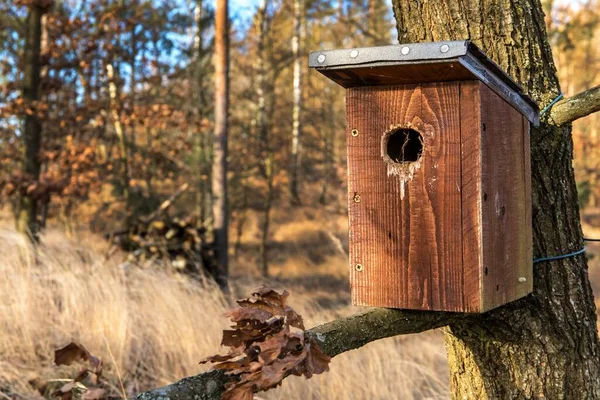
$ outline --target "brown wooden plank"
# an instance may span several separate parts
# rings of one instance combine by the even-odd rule
[[[424,127],[430,125],[432,129],[431,135],[425,137],[425,152],[420,174],[408,185],[410,189],[411,225],[414,229],[416,242],[411,239],[410,255],[415,254],[416,268],[423,267],[429,262],[431,270],[433,310],[464,311],[463,286],[464,282],[462,257],[461,178],[460,99],[459,82],[422,85],[423,102],[421,115]]]
[[[348,89],[347,94],[349,201],[350,229],[350,259],[352,295],[354,304],[400,308],[464,311],[462,257],[462,235],[461,228],[459,86],[458,82],[417,86],[365,87]],[[406,196],[401,200],[401,186],[399,177],[387,176],[387,166],[382,160],[380,150],[381,136],[393,125],[402,125],[409,122],[421,132],[425,143],[421,166],[406,186]],[[365,268],[360,272],[355,269],[357,263]],[[350,133],[355,129],[360,133],[355,137]],[[356,195],[360,196],[360,203],[354,200]]]
[[[353,303],[357,305],[383,306],[400,308],[407,303],[408,296],[407,279],[408,241],[409,226],[402,224],[403,219],[408,217],[402,203],[398,201],[400,189],[397,179],[387,179],[387,167],[380,155],[380,147],[381,135],[397,120],[411,120],[420,112],[421,104],[420,87],[412,85],[408,86],[373,89],[366,87],[347,90],[348,194],[349,210],[350,258],[350,273]],[[364,265],[363,271],[359,272],[354,268],[358,264]],[[353,129],[358,129],[358,136],[354,137],[351,133]],[[355,202],[355,196],[360,196],[360,202]]]
[[[480,88],[482,84],[478,81],[460,82],[460,99],[461,139],[461,170],[462,184],[461,188],[462,206],[463,258],[464,280],[464,296],[465,310],[475,312],[481,311],[481,283],[482,277],[486,272],[482,264],[482,236],[481,205],[482,201],[481,174],[481,131],[482,127],[481,120],[481,109]]]
[[[483,196],[482,211],[483,267],[488,269],[488,274],[483,276],[483,311],[490,309],[514,300],[526,294],[532,277],[524,272],[531,270],[531,254],[528,248],[531,240],[531,222],[527,220],[527,204],[531,200],[526,198],[527,189],[525,157],[525,148],[522,115],[488,88],[482,85],[481,93],[483,130],[482,135],[482,182]],[[518,282],[520,276],[528,280],[525,284]]]

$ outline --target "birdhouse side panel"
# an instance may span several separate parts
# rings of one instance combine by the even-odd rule
[[[481,138],[482,132],[481,109],[481,98],[480,94],[482,84],[478,81],[464,81],[460,83],[461,121],[461,172],[462,184],[461,191],[462,213],[463,248],[464,290],[465,312],[482,312],[482,277],[483,273],[482,262],[482,182],[482,155]]]
[[[486,86],[481,86],[482,119],[482,207],[483,275],[482,279],[483,293],[483,311],[488,310],[525,296],[532,291],[533,276],[532,259],[531,183],[530,176],[529,124],[520,113]]]
[[[461,189],[460,86],[458,82],[431,84],[352,88],[347,90],[348,187],[350,246],[350,273],[353,303],[359,305],[430,310],[465,311],[464,276],[462,265]],[[412,139],[417,138],[422,145],[421,151],[409,155],[417,158],[395,165],[389,161],[398,160],[398,154],[413,151],[420,144]],[[391,144],[399,131],[401,135],[400,146],[397,152]]]

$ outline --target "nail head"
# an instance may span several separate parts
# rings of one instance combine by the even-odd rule
[[[449,51],[449,46],[445,44],[440,47],[440,51],[443,53],[445,53]]]
[[[401,54],[406,55],[410,52],[410,48],[407,46],[403,46],[401,50]]]
[[[352,58],[356,58],[358,55],[359,54],[357,50],[352,50],[350,53],[350,57]]]
[[[325,56],[326,55],[320,54],[317,59],[317,60],[319,63],[323,63],[324,62],[326,58]]]

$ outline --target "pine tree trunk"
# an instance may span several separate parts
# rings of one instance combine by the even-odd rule
[[[218,284],[223,288],[227,288],[228,268],[228,215],[227,192],[227,171],[228,165],[227,161],[228,143],[228,119],[229,71],[229,39],[228,0],[217,0],[216,5],[215,34],[215,137],[213,145],[212,184],[212,196],[213,201],[212,210],[215,253],[217,257],[217,265],[213,275]]]
[[[557,261],[534,264],[534,293],[526,298],[486,314],[475,324],[456,324],[446,330],[446,343],[450,365],[451,383],[454,399],[519,399],[532,398],[569,399],[600,398],[600,351],[596,325],[595,306],[584,255]],[[394,9],[401,43],[430,41],[471,39],[523,86],[542,108],[561,92],[547,38],[542,7],[538,0],[466,0],[460,1],[432,0],[425,2],[394,0]],[[583,247],[576,188],[572,166],[571,126],[558,127],[543,119],[541,126],[531,130],[534,249],[535,257],[570,253]]]
[[[291,200],[293,204],[300,204],[299,193],[299,179],[301,160],[301,142],[300,144],[302,130],[301,121],[302,98],[301,71],[302,66],[300,55],[300,44],[302,36],[302,23],[301,19],[302,13],[302,4],[301,0],[294,0],[293,8],[294,10],[294,21],[292,45],[292,50],[294,59],[293,74],[293,105],[292,134],[291,167],[290,188]]]
[[[43,9],[34,3],[30,6],[27,19],[25,48],[24,55],[23,98],[28,106],[40,99],[40,75],[41,67],[40,59],[42,35],[42,21]],[[24,149],[23,172],[24,176],[36,182],[39,180],[41,166],[39,154],[41,149],[42,128],[41,123],[35,114],[25,116],[23,132]],[[37,220],[37,199],[29,195],[23,195],[20,200],[17,219],[17,229],[21,232],[27,234],[33,241],[37,240],[38,225]]]

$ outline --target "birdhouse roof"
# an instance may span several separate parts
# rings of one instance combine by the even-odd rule
[[[434,42],[332,50],[312,52],[309,56],[309,67],[313,68],[345,88],[361,86],[394,85],[466,80],[479,80],[484,83],[521,113],[534,125],[539,125],[539,107],[507,73],[488,57],[474,44],[468,41],[457,41]]]

